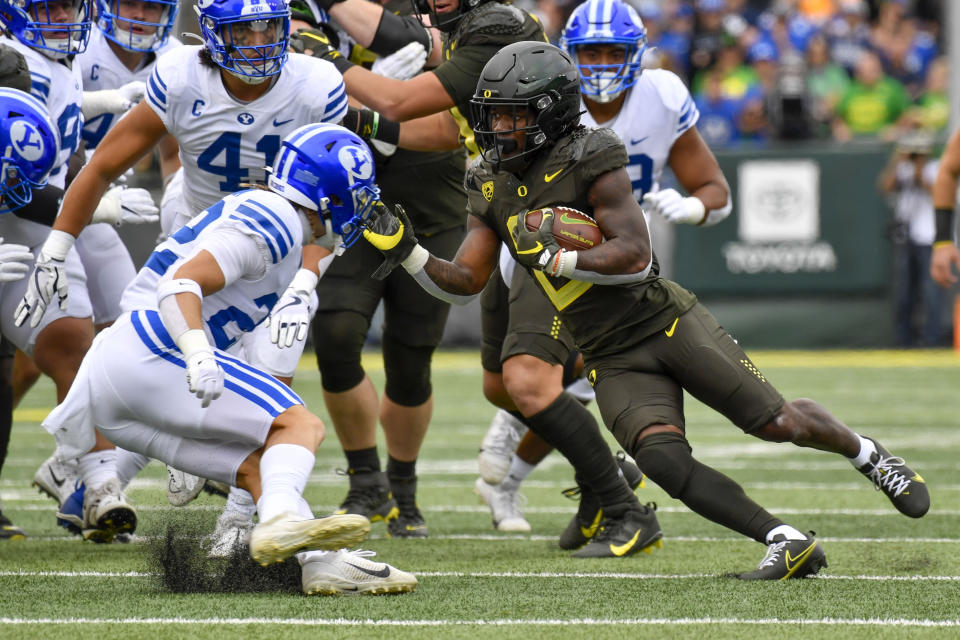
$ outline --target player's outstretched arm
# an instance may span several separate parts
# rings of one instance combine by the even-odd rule
[[[949,287],[958,281],[955,271],[960,271],[960,252],[954,242],[954,211],[956,203],[956,194],[960,172],[960,129],[957,129],[951,136],[941,157],[937,175],[932,191],[935,214],[936,233],[931,258],[930,273],[933,280],[943,287]]]

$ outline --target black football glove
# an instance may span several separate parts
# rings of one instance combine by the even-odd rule
[[[550,209],[543,209],[543,216],[539,229],[534,231],[528,230],[526,224],[526,218],[528,211],[521,212],[517,218],[517,223],[513,230],[512,235],[518,262],[522,265],[543,271],[552,276],[557,274],[559,270],[558,257],[562,250],[553,235],[554,215]]]
[[[396,204],[394,213],[384,204],[378,203],[374,211],[368,219],[363,234],[364,238],[384,255],[384,260],[371,276],[378,280],[383,280],[399,265],[409,256],[418,243],[412,226],[402,206]]]
[[[324,23],[317,28],[301,29],[289,36],[289,47],[292,51],[327,60],[335,65],[341,74],[354,65],[338,51],[339,37]]]

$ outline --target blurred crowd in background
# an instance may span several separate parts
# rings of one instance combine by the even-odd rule
[[[656,65],[674,71],[686,81],[700,109],[699,130],[710,147],[765,144],[779,140],[833,140],[844,142],[865,138],[893,141],[909,130],[921,129],[944,135],[949,120],[948,71],[941,31],[943,7],[939,0],[628,0],[638,11],[647,30],[648,47],[655,47],[660,59]],[[554,42],[558,42],[566,19],[579,0],[520,0],[516,3],[539,15]]]

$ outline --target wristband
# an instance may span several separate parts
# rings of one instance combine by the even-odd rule
[[[65,260],[69,251],[74,245],[76,238],[69,233],[59,230],[51,230],[40,252],[52,259],[63,261]]]
[[[388,119],[382,116],[379,112],[373,111],[373,122],[371,130],[370,138],[393,145],[397,145],[399,141],[400,129],[400,123]]]
[[[298,292],[308,294],[315,289],[319,281],[319,277],[313,272],[305,268],[300,268],[288,286]]]
[[[933,243],[932,248],[935,250],[947,246],[954,246],[954,243],[951,241],[945,240],[943,241],[938,241]]]
[[[400,263],[409,274],[414,274],[422,270],[428,260],[430,255],[428,251],[417,243],[414,247],[409,256]]]
[[[953,242],[953,208],[937,208],[935,211],[935,243],[946,242]]]
[[[200,329],[192,329],[183,333],[175,339],[175,343],[187,360],[200,353],[207,353],[213,355],[211,347],[204,331]]]

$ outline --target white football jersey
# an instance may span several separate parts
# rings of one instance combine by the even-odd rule
[[[176,38],[170,37],[154,54],[146,54],[148,59],[145,65],[133,71],[117,58],[107,39],[99,28],[93,28],[87,49],[75,58],[75,64],[79,62],[84,91],[92,91],[116,89],[131,82],[138,81],[146,83],[151,75],[156,58],[182,45]],[[88,151],[92,151],[122,114],[106,113],[86,121],[81,134]]]
[[[66,177],[69,159],[79,145],[81,128],[83,127],[82,102],[82,85],[80,67],[74,60],[72,64],[67,60],[58,61],[49,58],[36,50],[12,38],[6,38],[2,41],[24,54],[31,76],[31,94],[46,105],[52,119],[59,129],[61,149],[55,169],[51,172],[49,183],[60,188],[65,188]]]
[[[198,57],[199,46],[182,46],[159,59],[147,84],[147,101],[179,144],[179,156],[184,169],[183,197],[188,210],[198,212],[210,206],[225,195],[239,190],[241,183],[263,183],[266,178],[265,167],[272,165],[283,137],[302,125],[318,122],[340,123],[347,110],[347,98],[342,76],[330,62],[291,52],[275,83],[266,94],[249,103],[239,102],[226,91],[220,77],[220,68],[202,65]]]
[[[636,198],[640,200],[645,193],[659,190],[660,177],[667,161],[674,141],[687,130],[695,125],[699,117],[699,112],[688,90],[678,76],[667,70],[654,69],[643,71],[634,86],[630,88],[620,111],[613,120],[598,125],[582,104],[581,123],[587,126],[600,126],[612,129],[618,134],[627,150],[629,161],[627,169]]]
[[[226,197],[202,212],[157,247],[137,275],[124,292],[120,305],[124,311],[157,310],[157,286],[166,273],[174,273],[180,264],[210,244],[209,240],[226,229],[237,230],[254,239],[258,256],[253,260],[260,268],[254,273],[244,274],[217,292],[203,298],[202,313],[208,338],[216,348],[226,350],[238,342],[243,333],[251,331],[264,320],[301,265],[303,233],[299,215],[286,198],[265,190],[246,190]]]

